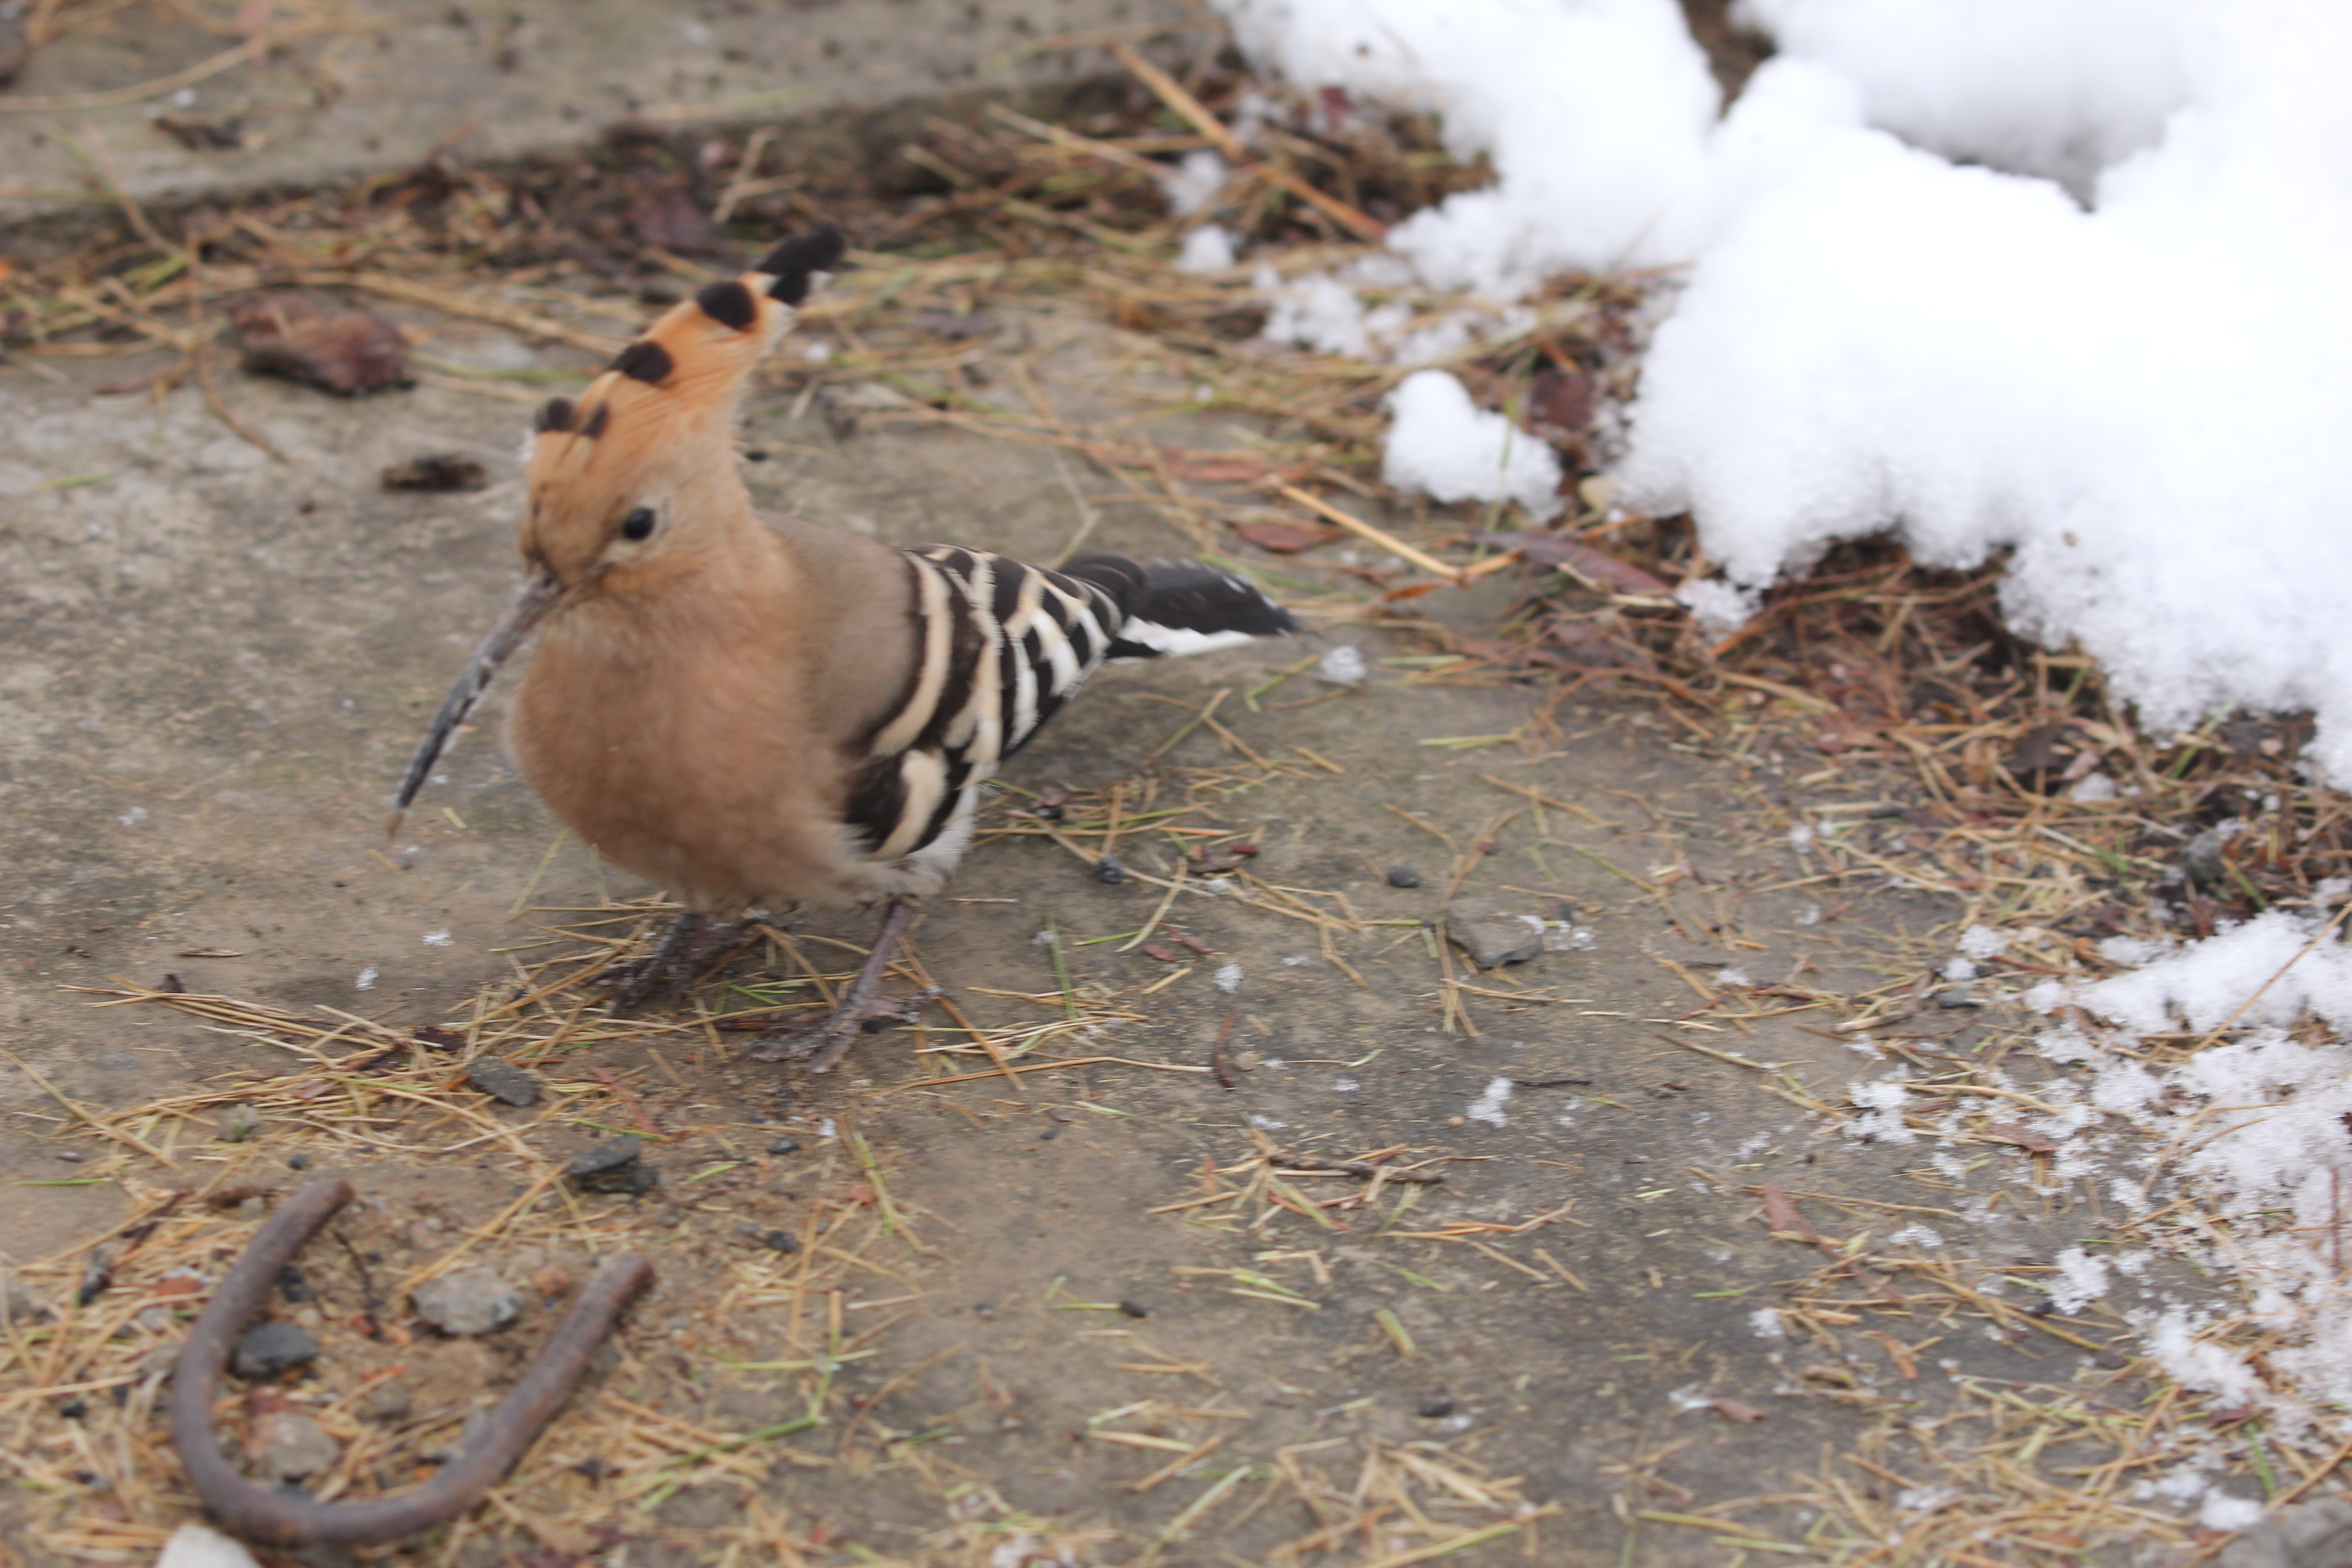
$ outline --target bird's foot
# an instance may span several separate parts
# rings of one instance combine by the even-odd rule
[[[676,916],[644,957],[618,967],[614,1005],[620,1009],[632,1008],[682,984],[698,958],[713,945],[735,941],[745,928],[734,923],[714,923],[698,911],[687,910]]]
[[[938,990],[925,990],[895,1002],[877,1000],[860,1007],[845,1006],[823,1023],[798,1023],[782,1026],[762,1033],[745,1048],[751,1059],[765,1061],[805,1061],[808,1073],[824,1073],[839,1062],[861,1033],[918,1021],[922,1005],[946,994]]]

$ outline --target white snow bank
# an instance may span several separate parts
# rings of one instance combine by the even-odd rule
[[[1748,18],[1771,32],[1782,54],[1826,65],[1861,87],[1868,121],[1908,142],[1959,162],[2055,179],[2086,195],[2101,169],[2159,142],[2167,117],[2189,96],[2187,59],[2199,14],[2197,7],[2164,0],[1969,0],[1968,4],[1895,5],[1843,0],[1746,0]]]
[[[1700,193],[1706,180],[1707,142],[1720,95],[1671,0],[1220,0],[1245,51],[1304,85],[1339,85],[1379,100],[1441,113],[1448,149],[1462,159],[1489,153],[1498,177],[1494,187],[1459,195],[1393,228],[1390,243],[1430,283],[1508,298],[1549,271],[1678,262],[1690,255],[1690,238],[1675,198]]]
[[[1549,445],[1517,428],[1505,416],[1475,407],[1462,382],[1447,372],[1433,369],[1415,372],[1388,395],[1394,420],[1385,447],[1383,479],[1400,489],[1425,493],[1442,501],[1514,500],[1539,521],[1558,514],[1563,504],[1558,493],[1561,476],[1559,461]]]
[[[2085,1006],[2140,1036],[2174,1028],[2176,1018],[2192,1031],[2210,1031],[2230,1021],[2285,1026],[2308,1011],[2315,1013],[2340,1030],[2352,1029],[2352,952],[2336,941],[2312,945],[2313,923],[2306,918],[2275,909],[2203,942],[2189,944],[2166,956],[2140,950],[2112,949],[2109,956],[2149,966],[2081,988],[2080,998]]]
[[[1894,528],[1926,562],[1962,567],[2013,547],[2004,604],[2018,629],[2053,644],[2080,641],[2158,730],[2234,705],[2319,711],[2318,758],[2334,776],[2352,780],[2352,623],[2334,602],[2352,573],[2352,533],[2332,457],[2352,418],[2352,296],[2337,276],[2352,245],[2352,107],[2333,79],[2352,47],[2352,6],[2300,0],[1749,0],[1780,47],[1727,113],[1671,0],[1222,0],[1247,49],[1300,81],[1440,111],[1454,152],[1490,153],[1497,181],[1399,224],[1390,245],[1426,281],[1509,301],[1549,270],[1691,263],[1686,289],[1656,334],[1633,416],[1621,500],[1653,513],[1689,509],[1733,586],[1754,588],[1804,567],[1834,540]],[[1310,313],[1339,353],[1380,349],[1348,282],[1330,279]]]

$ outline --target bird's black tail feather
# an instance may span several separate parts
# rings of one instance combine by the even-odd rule
[[[1238,576],[1197,562],[1155,562],[1141,565],[1122,556],[1085,557],[1062,568],[1066,574],[1096,584],[1110,595],[1126,616],[1108,651],[1111,659],[1130,659],[1189,654],[1243,644],[1260,637],[1295,634],[1301,629],[1297,620],[1254,584]]]

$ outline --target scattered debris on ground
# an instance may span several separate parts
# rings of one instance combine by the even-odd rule
[[[2344,1455],[2323,1423],[2287,1433],[2210,1393],[2151,1384],[2135,1325],[2073,1260],[1993,1258],[1966,1238],[1997,1178],[2012,1210],[2072,1213],[2099,1258],[2236,1246],[2192,1189],[2129,1215],[2063,1149],[2078,1066],[2037,1055],[2028,992],[2123,973],[2129,952],[2340,900],[2352,812],[2297,766],[2307,723],[2234,716],[2176,736],[2142,735],[2084,658],[2029,646],[2000,624],[2000,570],[1930,572],[1884,542],[1841,546],[1727,637],[1695,625],[1672,594],[1707,574],[1685,520],[1625,513],[1605,478],[1619,410],[1641,366],[1643,277],[1559,278],[1513,331],[1466,338],[1443,360],[1483,411],[1522,410],[1559,466],[1548,519],[1405,500],[1382,479],[1380,408],[1405,371],[1267,341],[1269,318],[1312,310],[1287,281],[1366,258],[1387,226],[1486,174],[1448,162],[1430,124],[1324,101],[1282,105],[1213,54],[1176,76],[1154,67],[1069,122],[934,120],[881,172],[802,166],[770,135],[689,139],[625,127],[587,158],[485,169],[439,162],[404,179],[165,216],[58,261],[0,268],[0,344],[12,353],[173,351],[176,363],[108,390],[152,395],[193,376],[229,430],[262,447],[212,371],[231,324],[250,366],[348,394],[416,381],[514,412],[551,376],[460,358],[368,312],[378,307],[609,355],[642,319],[816,210],[859,246],[764,391],[827,427],[935,426],[1045,450],[1067,466],[1079,549],[1108,498],[1150,507],[1207,558],[1253,574],[1342,641],[1159,718],[1158,758],[1196,734],[1223,748],[1220,767],[1155,768],[1087,792],[1005,793],[982,828],[1152,900],[1131,929],[1081,937],[1159,967],[1116,994],[1077,984],[1049,927],[1057,987],[990,994],[1036,1017],[982,1027],[949,1002],[912,1027],[917,1074],[883,1095],[983,1083],[1025,1103],[1039,1075],[1092,1069],[1236,1085],[1279,1068],[1247,1035],[1244,964],[1190,934],[1200,900],[1263,921],[1349,981],[1391,946],[1426,958],[1431,1026],[1461,1045],[1580,999],[1519,967],[1590,942],[1589,910],[1544,889],[1464,888],[1499,844],[1577,863],[1709,960],[1659,959],[1689,992],[1658,1037],[1849,1142],[1933,1147],[1907,1202],[1728,1168],[1688,1176],[1789,1259],[1775,1285],[1724,1287],[1789,1361],[1785,1391],[1693,1391],[1679,1415],[1765,1435],[1796,1404],[1865,1412],[1866,1436],[1793,1493],[1700,1500],[1658,1477],[1679,1437],[1615,1459],[1622,1536],[1852,1561],[2062,1563],[2122,1541],[2200,1550],[2244,1521],[2227,1510],[2184,1522],[2167,1476],[2284,1502],[2315,1495]],[[302,1277],[236,1352],[248,1392],[221,1421],[262,1471],[333,1496],[396,1489],[461,1447],[467,1417],[604,1255],[692,1231],[705,1205],[729,1227],[628,1321],[617,1357],[471,1530],[562,1563],[674,1529],[663,1505],[703,1487],[744,1499],[728,1552],[790,1563],[840,1546],[838,1521],[760,1489],[775,1477],[918,1473],[950,1513],[908,1552],[946,1561],[1075,1561],[1113,1541],[1156,1552],[1285,1507],[1310,1521],[1276,1553],[1403,1565],[1490,1544],[1530,1558],[1585,1527],[1432,1436],[1319,1435],[1247,1465],[1205,1469],[1234,1410],[1171,1395],[1103,1412],[1079,1436],[1150,1459],[1129,1490],[1154,1506],[1192,1483],[1146,1531],[1022,1514],[916,1434],[878,1431],[883,1390],[844,1386],[917,1312],[932,1219],[893,1194],[892,1159],[855,1120],[788,1111],[764,1075],[730,1104],[687,1100],[785,1010],[826,1007],[855,952],[768,930],[662,1017],[609,1017],[600,983],[660,910],[623,900],[530,911],[553,949],[423,1029],[271,1006],[172,984],[117,989],[104,1005],[171,1009],[275,1053],[272,1066],[121,1110],[51,1097],[79,1182],[116,1184],[132,1217],[58,1257],[16,1260],[0,1296],[0,1419],[39,1550],[71,1559],[147,1560],[192,1506],[153,1420],[170,1354],[196,1300],[307,1161],[432,1165],[451,1193],[371,1195],[305,1255]],[[1651,805],[1643,858],[1574,835],[1600,819],[1496,766],[1478,809],[1444,825],[1391,805],[1414,842],[1365,874],[1427,908],[1398,919],[1261,870],[1248,792],[1344,773],[1313,750],[1255,748],[1234,718],[1355,699],[1369,685],[1528,693],[1518,729],[1420,740],[1433,755],[1559,756],[1578,704],[1612,703],[1756,782],[1748,847],[1794,855],[1801,874],[1769,883],[1829,927],[1863,893],[1916,893],[1945,912],[1920,929],[1834,938],[1888,978],[1858,991],[1739,967],[1730,903]],[[1297,1313],[1320,1266],[1259,1256],[1293,1233],[1444,1248],[1564,1301],[1591,1284],[1548,1240],[1583,1223],[1569,1209],[1417,1223],[1449,1167],[1417,1145],[1263,1125],[1149,1211],[1220,1252],[1175,1284]],[[1133,415],[1078,429],[1031,380],[1027,312],[1049,305],[1109,325],[1140,366],[1118,384]],[[1117,1038],[1160,989],[1197,972],[1234,1000],[1213,1042],[1182,1058]],[[2057,1356],[2039,1382],[1955,1379],[1926,1407],[1947,1334]],[[1581,1079],[1497,1076],[1459,1119],[1496,1127],[1540,1092],[1623,1109]],[[1749,1035],[1784,1019],[1853,1058],[1845,1084],[1750,1053]],[[2338,1524],[2322,1498],[2240,1540],[2227,1562],[2286,1561]],[[1093,1301],[1140,1377],[1198,1379],[1145,1337],[1154,1306]],[[1454,321],[1463,302],[1401,283],[1377,300],[1397,335]],[[431,454],[383,473],[391,489],[478,489],[478,462]],[[2252,1028],[2235,1020],[2134,1044],[2156,1069]],[[2276,1344],[2252,1310],[2207,1331],[2257,1361]],[[1154,432],[1212,413],[1248,430],[1181,447]],[[1427,1347],[1385,1306],[1374,1348],[1402,1363]],[[1248,267],[1187,243],[1213,217]],[[128,1456],[93,1502],[91,1453]],[[1430,1391],[1423,1419],[1454,1420],[1455,1395]],[[1476,625],[1438,607],[1486,591]],[[929,990],[919,948],[898,973]]]

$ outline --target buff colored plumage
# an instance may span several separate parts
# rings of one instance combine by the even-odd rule
[[[688,909],[623,989],[625,1002],[660,984],[705,941],[710,921],[810,906],[889,905],[880,940],[839,1015],[820,1029],[772,1038],[774,1054],[812,1055],[819,1071],[846,1050],[916,900],[939,889],[962,853],[981,785],[1106,658],[1186,651],[1294,629],[1289,618],[1250,585],[1205,568],[1096,557],[1055,573],[953,546],[900,551],[839,530],[755,513],[734,452],[735,409],[753,367],[791,324],[797,306],[841,249],[825,231],[786,242],[740,279],[712,285],[664,315],[576,399],[548,404],[533,435],[520,540],[526,581],[437,713],[399,791],[404,812],[444,744],[505,660],[536,632],[539,645],[516,696],[508,740],[528,779],[554,813],[610,861],[671,891]]]

